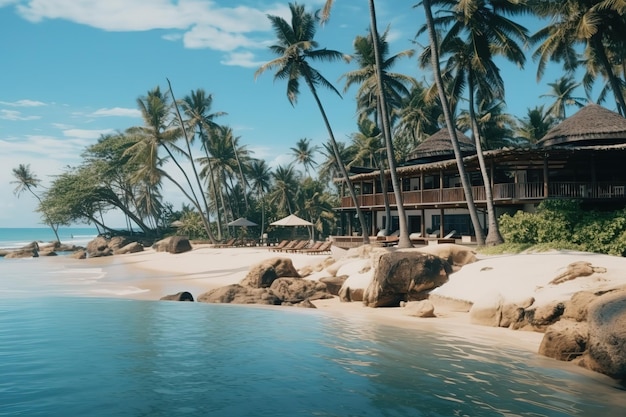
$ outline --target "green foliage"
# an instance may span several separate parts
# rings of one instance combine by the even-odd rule
[[[505,251],[535,250],[562,249],[577,250],[621,256],[626,256],[626,209],[610,212],[584,211],[580,206],[580,202],[575,200],[546,200],[540,204],[536,213],[518,212],[512,216],[506,214],[500,217],[500,229],[503,236],[510,246],[498,249]]]
[[[177,229],[176,234],[179,235],[186,236],[191,239],[204,239],[208,238],[204,225],[199,213],[194,211],[185,211],[179,220],[181,224]]]

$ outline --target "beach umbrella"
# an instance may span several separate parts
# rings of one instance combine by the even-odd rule
[[[257,224],[245,218],[241,217],[227,224],[229,226],[242,227],[246,227],[257,226]]]
[[[275,226],[294,227],[301,226],[305,226],[309,232],[309,234],[313,239],[312,226],[314,224],[295,215],[291,214],[291,215],[269,224]],[[309,230],[309,226],[311,229]]]

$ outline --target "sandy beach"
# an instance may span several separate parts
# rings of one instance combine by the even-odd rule
[[[106,273],[109,280],[115,280],[123,275],[127,284],[137,291],[130,291],[122,297],[134,299],[157,300],[166,295],[188,290],[195,297],[212,289],[240,282],[246,275],[250,267],[264,260],[279,257],[289,257],[297,269],[316,266],[329,257],[342,258],[344,250],[338,249],[331,255],[310,255],[294,253],[277,253],[264,248],[214,248],[209,245],[194,245],[193,251],[174,255],[166,252],[157,252],[151,249],[136,253],[103,258],[93,258],[82,261],[93,267],[100,266]],[[317,308],[327,314],[337,314],[359,321],[365,320],[380,323],[386,323],[412,331],[430,329],[445,330],[460,336],[477,341],[481,340],[489,344],[513,346],[533,352],[537,352],[543,333],[520,331],[471,324],[468,313],[439,308],[435,313],[437,318],[420,318],[407,315],[402,308],[369,308],[358,302],[342,302],[337,298],[313,301]],[[325,274],[321,271],[311,275],[309,279],[318,279]],[[275,307],[286,309],[294,307]]]

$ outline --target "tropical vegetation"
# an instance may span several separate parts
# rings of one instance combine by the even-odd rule
[[[315,238],[342,232],[335,210],[344,193],[355,201],[356,213],[354,228],[363,232],[370,229],[358,202],[358,191],[348,180],[351,168],[369,167],[381,172],[380,183],[386,189],[389,180],[397,201],[402,201],[401,184],[395,169],[420,142],[443,127],[449,130],[465,195],[471,195],[456,135],[457,129],[470,135],[476,143],[485,184],[491,184],[481,151],[514,146],[531,147],[571,111],[590,102],[604,103],[626,115],[626,46],[623,35],[626,22],[624,2],[605,0],[569,0],[562,2],[542,0],[425,0],[414,5],[414,13],[425,13],[426,24],[415,28],[415,49],[392,51],[389,25],[379,34],[374,0],[367,0],[370,21],[361,23],[368,31],[355,36],[351,55],[332,49],[332,45],[319,45],[315,37],[320,24],[330,24],[332,0],[327,0],[321,14],[298,3],[289,3],[290,17],[268,16],[275,37],[269,49],[275,58],[257,68],[255,77],[272,70],[275,80],[286,82],[286,98],[295,107],[304,84],[313,97],[327,133],[323,143],[307,136],[311,132],[294,132],[293,144],[288,151],[291,161],[273,167],[257,157],[233,127],[218,123],[227,112],[215,109],[213,95],[200,87],[177,99],[171,84],[153,87],[136,99],[143,123],[103,137],[84,149],[81,163],[52,178],[46,189],[25,163],[13,169],[16,196],[28,192],[36,198],[43,222],[56,230],[61,224],[88,223],[109,234],[116,231],[106,222],[108,211],[123,213],[127,230],[154,236],[176,232],[217,243],[243,231],[228,224],[243,216],[259,225],[244,231],[251,237],[283,233],[269,224],[283,216],[295,214],[314,224]],[[503,61],[526,67],[533,58],[540,79],[551,62],[563,67],[563,75],[552,83],[542,97],[550,103],[527,108],[526,115],[516,116],[507,113],[505,84],[498,67]],[[496,217],[492,205],[488,205],[488,232],[485,240],[472,198],[467,203],[479,244],[507,241],[527,244],[520,235],[535,233],[551,210],[544,207],[537,214]],[[323,75],[326,65],[350,62],[354,65],[343,73],[344,95],[354,89],[355,122],[353,132],[344,142],[336,138],[319,91],[326,90],[340,100],[341,92]],[[582,229],[568,240],[588,249],[620,253],[619,244],[593,247],[576,236],[598,225],[578,215]],[[399,209],[401,246],[411,246],[402,205]],[[522,24],[522,17],[531,15],[546,25],[532,34]],[[414,74],[394,71],[397,63],[417,56]],[[385,199],[386,219],[391,219],[391,204]],[[173,191],[177,198],[176,204],[163,196]],[[429,76],[418,79],[418,70],[424,70]],[[610,221],[619,223],[619,214],[613,214]],[[613,227],[617,241],[620,227]],[[369,233],[361,233],[366,244]]]

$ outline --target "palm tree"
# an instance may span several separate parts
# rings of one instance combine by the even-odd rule
[[[475,113],[476,122],[480,135],[482,145],[486,150],[497,149],[509,146],[514,142],[516,119],[509,114],[504,112],[505,104],[502,100],[496,100],[492,102],[487,102],[480,100]],[[468,111],[462,110],[457,120],[457,126],[459,130],[464,131],[472,129],[472,122]]]
[[[251,181],[251,188],[256,191],[258,200],[261,202],[261,214],[262,218],[260,230],[260,237],[263,236],[265,228],[265,193],[269,191],[271,184],[271,170],[264,160],[253,159],[250,165],[249,174]]]
[[[310,176],[309,169],[313,169],[317,164],[313,158],[313,154],[319,150],[319,146],[310,146],[311,139],[305,138],[300,138],[297,142],[295,147],[290,148],[298,163],[300,163],[303,167],[307,176]]]
[[[440,129],[439,120],[442,114],[441,107],[437,100],[429,99],[427,92],[428,89],[420,82],[416,82],[411,89],[408,96],[404,97],[399,113],[400,120],[396,130],[396,137],[401,136],[410,138],[414,146]]]
[[[316,15],[305,12],[304,6],[290,3],[291,17],[291,24],[278,16],[268,15],[279,42],[269,49],[279,57],[261,66],[255,73],[255,77],[270,69],[276,69],[274,79],[287,79],[287,98],[291,104],[295,105],[299,92],[300,78],[304,79],[314,98],[326,126],[338,165],[349,192],[354,202],[357,214],[361,225],[364,244],[369,244],[369,235],[364,215],[360,207],[354,187],[350,182],[347,170],[340,156],[333,131],[317,92],[316,86],[323,86],[341,96],[334,86],[317,70],[309,65],[310,60],[328,61],[347,60],[346,56],[337,51],[325,49],[316,49],[318,45],[314,38],[319,19]]]
[[[215,118],[228,114],[224,112],[211,112],[213,100],[212,94],[208,94],[202,89],[196,89],[182,99],[180,105],[187,117],[188,130],[194,133],[190,138],[192,144],[198,137],[205,153],[205,157],[209,160],[209,156],[207,144],[211,141],[211,133],[220,127],[215,121]],[[215,179],[210,163],[207,167],[209,181],[212,186],[211,189],[215,189]],[[222,240],[222,226],[220,216],[216,216],[217,234],[217,239]],[[203,196],[205,205],[209,206],[206,198]],[[213,201],[217,201],[217,196],[213,194]],[[207,206],[207,214],[210,213]]]
[[[548,60],[563,62],[565,70],[570,73],[576,69],[580,62],[576,49],[577,45],[583,45],[588,57],[593,57],[596,66],[602,67],[602,71],[607,80],[614,95],[619,113],[626,116],[626,103],[624,99],[622,82],[614,71],[614,66],[623,64],[625,59],[624,48],[612,49],[613,45],[623,45],[623,34],[626,29],[626,21],[623,16],[623,5],[619,2],[612,0],[566,0],[559,2],[533,2],[533,12],[539,16],[551,18],[550,24],[533,35],[531,39],[533,44],[541,43],[533,55],[538,61],[538,69],[537,74],[538,80],[542,77]]]
[[[13,168],[12,173],[16,180],[10,182],[13,184],[17,184],[14,193],[18,198],[26,191],[30,192],[38,201],[41,207],[42,202],[41,198],[33,190],[40,185],[41,181],[37,177],[30,169],[30,165],[19,164],[17,168]],[[46,223],[50,226],[54,233],[57,241],[61,242],[58,234],[58,229],[59,225],[52,221],[46,210],[43,210],[43,214],[45,218]]]
[[[325,182],[331,182],[333,179],[341,177],[341,173],[337,161],[333,147],[329,140],[328,142],[322,144],[322,148],[320,152],[325,158],[319,166],[318,173],[318,178]],[[352,148],[346,146],[344,142],[336,142],[340,157],[340,160],[345,161],[349,161],[353,160]]]
[[[527,109],[527,115],[523,118],[518,120],[518,125],[516,129],[516,136],[518,140],[527,142],[533,144],[537,143],[556,123],[556,120],[551,116],[549,112],[544,111],[544,106],[542,105]]]
[[[560,120],[564,120],[566,117],[566,106],[574,105],[580,108],[584,106],[586,102],[585,98],[573,96],[574,90],[582,84],[576,83],[571,75],[565,75],[552,83],[547,84],[551,88],[550,92],[542,95],[539,97],[550,97],[554,99],[554,103],[547,109],[548,113]]]
[[[426,18],[426,25],[429,36],[431,53],[430,54],[430,59],[435,78],[435,83],[438,93],[447,127],[450,135],[459,173],[466,198],[468,208],[476,236],[478,246],[481,246],[485,244],[482,228],[477,213],[473,198],[472,190],[467,177],[459,144],[456,132],[456,128],[454,124],[443,81],[440,65],[437,35],[433,19],[430,0],[423,0],[422,5],[424,9]]]
[[[292,164],[285,166],[278,166],[275,170],[272,175],[274,185],[269,197],[271,203],[276,206],[279,212],[283,214],[293,214],[295,210],[295,205],[298,188],[298,177]]]

